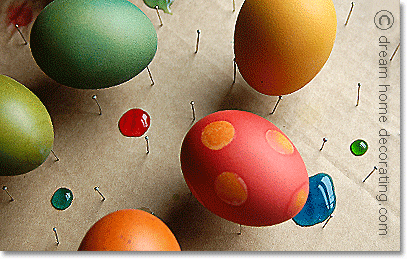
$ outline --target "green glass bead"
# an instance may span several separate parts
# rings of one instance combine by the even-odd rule
[[[51,199],[51,203],[55,209],[62,210],[64,210],[70,206],[73,200],[73,195],[72,191],[66,188],[59,188],[54,194]]]
[[[353,155],[358,156],[360,156],[366,153],[368,149],[368,145],[366,141],[359,139],[357,140],[356,140],[351,144],[350,149]]]

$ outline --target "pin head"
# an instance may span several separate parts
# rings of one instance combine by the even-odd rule
[[[3,186],[2,188],[3,190],[7,190],[7,186]]]
[[[92,99],[97,99],[97,97],[98,96],[94,95],[93,94]]]
[[[194,101],[191,101],[190,104],[193,105],[194,105]]]

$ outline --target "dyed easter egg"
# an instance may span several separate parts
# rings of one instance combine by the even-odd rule
[[[234,46],[235,60],[242,76],[249,85],[257,91],[266,95],[277,96],[289,94],[300,89],[313,79],[325,64],[332,50],[336,35],[336,13],[332,0],[246,0],[242,6],[235,25]]]
[[[162,10],[166,13],[168,14],[172,14],[171,9],[170,11],[170,6],[171,6],[174,0],[143,0],[146,5],[151,8],[155,8],[157,7]]]
[[[336,205],[336,197],[335,193],[334,186],[332,179],[328,174],[324,173],[319,173],[309,178],[309,194],[306,203],[303,208],[293,219],[295,223],[303,227],[310,226],[320,223],[326,220],[332,214],[335,209]]]
[[[134,209],[124,209],[108,214],[95,223],[88,231],[80,244],[79,251],[180,251],[180,247],[175,237],[169,228],[157,217],[145,211]]]
[[[54,138],[53,126],[49,115],[46,108],[37,96],[31,92],[28,88],[11,78],[0,74],[0,176],[18,175],[26,173],[38,167],[45,161],[52,149]]]
[[[309,187],[307,171],[301,156],[295,146],[283,132],[268,120],[249,112],[233,110],[226,110],[213,113],[198,121],[187,133],[182,144],[180,158],[182,171],[186,182],[192,193],[203,206],[219,216],[230,221],[244,225],[255,226],[269,226],[283,222],[292,218],[301,210],[307,199]]]
[[[30,43],[32,54],[36,62],[43,72],[59,83],[71,87],[85,89],[97,89],[111,87],[126,82],[144,70],[152,60],[157,50],[157,37],[155,29],[148,17],[136,6],[127,0],[55,0],[45,7],[36,19],[31,30]]]

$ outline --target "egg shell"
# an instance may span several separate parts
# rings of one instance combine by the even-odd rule
[[[53,145],[54,137],[53,127],[51,119],[46,108],[37,96],[24,86],[15,80],[4,75],[0,75],[0,176],[7,176],[23,174],[28,172],[40,166],[46,159],[51,151]]]
[[[180,157],[182,172],[186,182],[192,192],[199,202],[208,209],[219,216],[230,221],[244,225],[255,226],[269,226],[283,222],[295,216],[303,207],[307,199],[309,188],[308,176],[305,165],[299,152],[285,134],[269,121],[259,116],[249,112],[233,110],[217,111],[196,122],[186,135],[182,144]],[[229,123],[233,126],[234,132],[230,142],[217,150],[211,149],[202,140],[207,126],[222,121]],[[286,144],[286,148],[278,149],[282,146],[272,141],[272,146],[267,139],[267,132],[273,132],[282,139],[282,143]],[[221,189],[231,189],[237,190],[238,194],[235,195]],[[228,183],[238,187],[227,187]]]
[[[42,10],[34,22],[30,36],[30,45],[33,57],[43,72],[56,81],[61,84],[75,88],[90,89],[97,89],[111,87],[126,82],[144,70],[152,60],[157,50],[157,35],[154,27],[150,20],[137,6],[126,0],[54,0]]]
[[[116,211],[105,216],[96,222],[88,231],[80,244],[79,251],[180,251],[180,247],[175,237],[169,228],[157,217],[147,212],[136,209],[124,209]]]
[[[332,0],[245,0],[240,11],[235,25],[234,46],[235,60],[242,76],[249,85],[259,92],[266,95],[277,96],[289,94],[300,89],[313,79],[322,68],[328,59],[333,48],[336,35],[337,22],[335,9]]]

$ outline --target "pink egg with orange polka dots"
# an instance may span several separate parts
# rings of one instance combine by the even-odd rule
[[[217,215],[225,219],[239,224],[251,226],[271,226],[293,218],[303,207],[308,197],[309,185],[307,170],[300,154],[288,137],[278,128],[268,120],[249,112],[234,110],[226,110],[213,113],[198,121],[189,131],[185,137],[182,145],[180,158],[182,171],[187,184],[193,194],[202,205]]]

